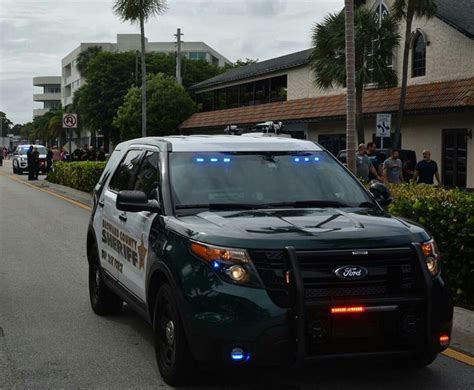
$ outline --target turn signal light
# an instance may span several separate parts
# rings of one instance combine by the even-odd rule
[[[365,307],[361,306],[353,306],[349,307],[337,307],[331,308],[331,314],[340,314],[357,313],[361,313],[366,311]]]
[[[445,347],[449,346],[450,341],[450,337],[447,335],[443,335],[439,337],[439,342],[441,347]]]

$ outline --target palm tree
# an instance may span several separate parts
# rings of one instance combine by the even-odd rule
[[[356,123],[358,142],[364,142],[363,108],[363,96],[364,86],[369,83],[383,87],[395,86],[397,82],[396,74],[388,64],[388,59],[392,56],[393,50],[398,44],[400,38],[395,20],[387,16],[380,23],[376,21],[372,12],[364,7],[358,7],[355,11],[354,18],[355,34],[354,38],[355,42],[355,87]],[[345,16],[345,11],[327,16],[324,21],[313,28],[313,50],[311,62],[316,84],[322,90],[339,86],[346,86],[347,79],[346,72]]]
[[[146,98],[146,85],[145,40],[145,36],[144,25],[147,20],[156,15],[162,14],[167,10],[166,0],[116,0],[113,8],[115,13],[124,21],[128,21],[132,23],[139,23],[141,36],[141,69],[142,83],[141,87],[142,99],[142,137],[146,137],[147,133]]]
[[[405,18],[406,22],[405,37],[403,57],[403,63],[402,80],[400,97],[399,110],[396,124],[394,146],[400,148],[401,128],[407,91],[408,69],[409,54],[412,34],[412,24],[414,17],[421,18],[431,18],[436,14],[437,8],[435,0],[395,0],[393,7],[393,13],[395,18],[399,21]]]
[[[346,122],[346,138],[347,160],[347,166],[352,173],[356,174],[356,158],[355,154],[356,146],[356,107],[355,103],[356,97],[355,68],[355,59],[354,16],[354,5],[353,0],[345,0],[345,30],[346,74],[347,95]]]

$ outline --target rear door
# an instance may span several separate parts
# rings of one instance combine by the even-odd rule
[[[142,302],[146,302],[146,274],[148,255],[149,235],[153,221],[158,214],[146,211],[134,213],[127,213],[127,220],[124,226],[126,229],[126,234],[125,238],[133,251],[133,256],[132,261],[123,261],[123,271],[119,276],[120,282],[125,285],[132,292],[134,296],[139,298]],[[155,200],[162,205],[160,186],[160,154],[158,150],[150,148],[146,151],[137,174],[133,189],[137,191],[141,191],[145,193],[149,200]]]
[[[116,201],[117,193],[122,190],[133,190],[135,183],[136,176],[144,152],[135,148],[127,151],[114,173],[108,184],[106,184],[99,201],[99,207],[102,209],[101,218],[96,218],[95,232],[101,232],[101,236],[99,242],[99,253],[102,269],[116,280],[120,280],[120,276],[124,269],[124,261],[132,261],[134,255],[130,247],[129,242],[126,237],[127,213],[116,210]]]

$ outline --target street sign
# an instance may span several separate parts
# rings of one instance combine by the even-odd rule
[[[376,121],[376,136],[379,137],[386,138],[390,138],[391,134],[391,114],[377,114]]]
[[[67,114],[63,114],[63,120],[62,118],[63,127],[67,129],[73,129],[77,128],[77,114],[73,114],[69,113]]]

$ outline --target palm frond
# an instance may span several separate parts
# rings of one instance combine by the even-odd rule
[[[166,0],[116,0],[113,9],[116,15],[123,21],[128,21],[132,23],[138,23],[142,17],[144,21],[145,21],[154,16],[165,13],[168,8]]]

